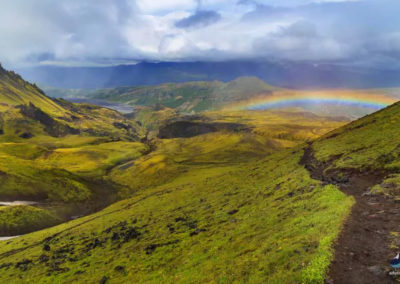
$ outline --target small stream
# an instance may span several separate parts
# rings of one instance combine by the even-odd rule
[[[11,206],[28,205],[34,205],[38,204],[38,202],[32,201],[20,201],[16,200],[18,201],[0,201],[0,206]]]
[[[8,236],[6,237],[0,237],[0,241],[4,241],[9,240],[20,236]]]
[[[64,98],[74,103],[87,103],[104,107],[112,109],[124,114],[131,113],[133,112],[133,107],[128,105],[121,104],[114,102],[109,102],[104,100],[85,98],[68,98]]]

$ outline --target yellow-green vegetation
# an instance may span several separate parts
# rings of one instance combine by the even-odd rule
[[[0,65],[0,132],[1,140],[7,142],[11,141],[15,142],[24,139],[31,139],[38,136],[43,136],[62,137],[73,134],[79,134],[85,136],[102,136],[111,139],[123,139],[136,140],[139,136],[143,135],[139,126],[132,121],[127,119],[122,115],[115,111],[100,107],[83,104],[73,104],[63,100],[54,100],[48,97],[39,89],[34,85],[30,84],[22,79],[18,74],[4,70]]]
[[[88,145],[75,148],[58,148],[36,159],[35,161],[51,168],[62,168],[72,173],[76,173],[81,175],[98,176],[106,175],[106,170],[125,161],[133,160],[141,156],[148,149],[144,144],[137,142],[124,142],[112,142],[93,145]]]
[[[400,198],[400,175],[398,174],[392,174],[387,177],[381,184],[376,185],[371,189],[371,193],[376,194],[383,194],[389,196],[394,196],[398,198]]]
[[[316,158],[322,162],[332,160],[330,169],[352,169],[358,171],[364,171],[371,170],[384,173],[386,177],[381,184],[375,185],[372,189],[372,193],[383,194],[397,198],[400,198],[400,193],[399,189],[400,181],[399,175],[400,171],[400,146],[398,139],[400,132],[400,104],[397,103],[382,110],[349,124],[322,137],[312,144],[315,152]]]
[[[71,202],[81,202],[94,198],[99,195],[98,184],[103,178],[105,171],[123,161],[135,159],[147,151],[147,147],[137,141],[143,134],[139,125],[115,111],[99,107],[82,104],[73,104],[67,101],[50,99],[37,87],[26,82],[18,75],[0,68],[0,150],[0,198],[15,199],[25,198],[26,199]],[[108,190],[111,195],[116,189],[110,185]],[[106,193],[101,189],[101,194]]]
[[[138,142],[113,142],[79,145],[83,140],[77,139],[78,141],[71,140],[72,144],[68,144],[68,139],[64,141],[59,141],[63,147],[57,148],[58,143],[46,143],[42,144],[38,141],[27,143],[0,143],[0,179],[1,185],[0,196],[15,199],[25,198],[26,199],[71,202],[78,202],[91,199],[93,193],[97,191],[98,184],[94,180],[102,180],[106,175],[107,171],[126,161],[134,160],[148,151],[148,146]],[[109,185],[108,194],[116,194],[114,186]]]
[[[21,205],[17,206],[0,206],[0,231],[1,235],[17,235],[42,229],[48,227],[53,226],[61,222],[59,218],[48,211],[47,210],[26,205]]]
[[[231,111],[209,112],[205,113],[206,117],[216,122],[232,122],[246,125],[252,128],[252,132],[260,136],[269,138],[287,145],[291,146],[320,137],[322,135],[347,123],[348,121],[341,118],[318,116],[311,113],[299,111],[287,111],[271,110],[269,111]]]
[[[109,181],[105,176],[110,169],[127,160],[134,160],[148,151],[149,147],[137,141],[144,137],[145,131],[134,121],[113,110],[86,104],[74,104],[64,100],[55,100],[48,97],[37,87],[25,81],[17,74],[0,68],[0,200],[38,200],[42,204],[34,207],[2,208],[1,236],[25,233],[51,226],[66,220],[75,215],[80,216],[103,208],[118,198],[118,194],[125,191],[122,186]]]
[[[206,282],[229,283],[233,281],[256,283],[268,281],[286,283],[301,282],[305,283],[316,282],[322,283],[327,267],[332,256],[331,245],[337,235],[353,201],[333,186],[323,186],[318,182],[309,178],[308,172],[298,163],[303,151],[298,148],[283,151],[257,161],[233,165],[225,164],[189,170],[165,184],[137,192],[132,198],[116,203],[100,212],[56,227],[11,240],[0,248],[0,257],[1,281],[15,280],[17,284],[20,275],[25,282],[40,280],[45,283],[97,282],[105,276],[112,283],[130,282],[165,283],[193,283]]]
[[[165,107],[160,108],[142,107],[137,107],[135,111],[134,118],[137,122],[147,130],[147,137],[150,139],[154,138],[157,134],[159,127],[163,125],[163,123],[169,119],[172,119],[180,115],[176,111],[170,108],[163,108]]]
[[[400,104],[397,103],[382,110],[351,123],[328,134],[322,137],[315,142],[313,146],[317,159],[321,161],[327,161],[333,156],[337,157],[333,163],[332,167],[346,168],[377,169],[395,172],[400,169],[400,147],[396,140],[400,133]]]
[[[219,165],[231,165],[253,161],[284,148],[289,148],[314,138],[344,124],[344,122],[300,112],[257,111],[259,112],[245,111],[247,112],[211,112],[205,113],[200,118],[210,124],[215,123],[228,123],[232,122],[241,124],[249,130],[242,131],[220,131],[187,138],[161,139],[154,140],[155,148],[151,153],[133,161],[128,161],[113,169],[110,174],[112,181],[124,185],[132,191],[136,191],[147,187],[161,184],[183,173],[193,169],[212,168]]]
[[[38,88],[34,85],[30,84],[22,79],[19,75],[11,71],[7,73],[0,65],[0,101],[4,107],[4,105],[12,105],[14,106],[28,104],[33,101],[35,101],[36,106],[48,113],[56,115],[60,114],[65,112],[65,110],[48,97]]]

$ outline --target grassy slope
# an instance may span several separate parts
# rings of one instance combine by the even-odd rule
[[[327,267],[332,256],[330,246],[340,229],[342,221],[348,213],[353,201],[332,186],[324,186],[309,178],[307,171],[298,163],[303,151],[298,147],[274,153],[277,149],[290,147],[317,136],[343,122],[333,122],[329,127],[329,121],[323,118],[309,117],[304,114],[296,116],[283,113],[249,112],[245,113],[209,113],[205,115],[211,120],[224,122],[235,121],[245,122],[253,128],[252,132],[240,133],[219,132],[188,138],[166,139],[156,142],[157,148],[151,154],[123,164],[110,172],[110,177],[114,182],[125,184],[130,190],[124,193],[131,198],[114,204],[98,213],[42,231],[9,241],[0,248],[0,268],[0,280],[40,281],[44,283],[69,283],[75,281],[97,282],[105,276],[113,283],[130,282],[148,282],[153,283],[168,282],[188,283],[211,282],[228,283],[234,280],[253,283],[269,281],[298,282],[322,282]],[[290,127],[296,122],[306,127],[299,132],[296,127]],[[51,247],[50,251],[43,251],[45,243]],[[275,141],[272,148],[268,141]]]
[[[0,235],[17,234],[35,230],[61,222],[72,215],[86,214],[115,200],[123,187],[102,178],[105,172],[127,159],[136,159],[148,150],[147,145],[137,142],[143,134],[140,126],[115,111],[85,104],[73,104],[66,101],[50,99],[37,87],[23,80],[19,75],[0,68],[0,200],[36,200],[46,203],[38,208],[25,207],[15,208],[2,208]]]
[[[6,72],[0,65],[0,103],[16,106],[16,105],[27,104],[34,101],[37,107],[41,108],[44,111],[54,115],[59,115],[65,113],[65,109],[64,109],[57,104],[46,96],[44,94],[41,90],[34,85],[30,84],[22,79],[20,76],[12,72]]]
[[[135,142],[131,144],[127,141],[136,141],[141,134],[139,126],[116,112],[108,109],[82,104],[74,104],[64,101],[55,101],[45,96],[41,90],[25,81],[17,74],[5,70],[0,67],[0,99],[2,103],[0,107],[0,197],[8,199],[25,198],[56,201],[73,202],[87,200],[91,198],[94,191],[94,186],[87,176],[100,178],[105,170],[128,158],[133,159],[142,154],[147,149],[145,145]],[[127,142],[112,142],[124,139]],[[63,152],[62,158],[57,154]],[[121,148],[125,148],[123,154]]]
[[[46,210],[30,206],[21,205],[21,206],[0,207],[0,231],[2,235],[18,235],[33,231],[34,230],[39,230],[48,227],[53,226],[60,223],[61,221],[58,217],[52,214]]]
[[[340,155],[333,163],[332,168],[350,168],[362,170],[370,169],[383,171],[391,174],[385,182],[380,186],[375,187],[375,190],[395,196],[400,196],[400,148],[398,140],[400,133],[400,104],[397,103],[385,109],[356,121],[325,136],[318,140],[313,146],[315,151],[316,157],[321,161],[327,161],[333,156]]]
[[[194,283],[211,281],[228,283],[234,280],[255,283],[266,281],[300,282],[317,281],[321,282],[331,256],[330,244],[335,237],[353,201],[331,186],[324,187],[308,177],[307,171],[297,164],[302,152],[298,149],[281,152],[259,161],[232,166],[226,165],[189,171],[168,183],[139,192],[132,198],[119,202],[96,214],[43,231],[10,241],[0,248],[0,253],[8,253],[0,261],[3,267],[0,280],[17,279],[20,275],[24,281],[35,281],[40,278],[43,283],[82,281],[96,282],[106,275],[112,283],[131,282],[167,282]],[[42,250],[45,238],[52,249],[49,253]],[[27,265],[18,264],[26,260]]]
[[[155,151],[134,161],[128,161],[120,166],[113,169],[109,175],[114,182],[130,187],[134,191],[148,187],[161,184],[189,170],[206,167],[212,168],[218,165],[232,165],[252,161],[282,149],[289,148],[309,140],[316,138],[329,131],[343,125],[344,121],[338,121],[305,113],[295,113],[268,111],[247,111],[243,112],[205,112],[201,118],[209,123],[222,122],[226,123],[233,122],[242,124],[251,129],[250,131],[243,131],[235,132],[225,131],[207,134],[184,139],[180,138],[170,139],[156,139],[153,143],[157,146]]]

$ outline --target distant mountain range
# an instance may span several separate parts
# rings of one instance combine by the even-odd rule
[[[52,87],[43,87],[44,91],[50,96],[76,101],[77,98],[82,99],[91,99],[90,103],[97,104],[107,102],[116,103],[133,106],[156,106],[158,105],[175,109],[181,112],[204,111],[219,108],[225,105],[251,98],[261,94],[266,95],[279,90],[279,88],[274,87],[255,77],[241,77],[229,82],[213,81],[200,81],[181,83],[167,83],[159,85],[155,85],[98,89],[93,90],[81,89],[60,89]]]
[[[17,71],[31,82],[62,88],[105,88],[125,86],[153,85],[171,82],[208,81],[218,80],[223,81],[230,81],[242,76],[255,76],[275,86],[294,88],[360,88],[383,87],[392,87],[400,85],[400,71],[360,68],[327,64],[319,64],[292,62],[284,62],[274,63],[268,62],[230,61],[228,62],[174,62],[152,63],[144,62],[133,65],[125,65],[106,67],[67,67],[45,66],[18,69]]]

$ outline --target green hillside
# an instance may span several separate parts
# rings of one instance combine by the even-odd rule
[[[30,282],[57,283],[108,281],[112,283],[141,282],[175,282],[182,283],[215,282],[226,283],[236,281],[259,283],[267,280],[291,282],[322,281],[332,255],[331,244],[337,235],[353,201],[331,185],[326,186],[310,178],[306,169],[298,164],[302,154],[301,144],[344,124],[344,122],[305,113],[271,112],[209,112],[197,117],[178,116],[161,108],[153,126],[135,123],[156,132],[146,144],[127,141],[114,142],[103,141],[107,136],[100,137],[69,135],[62,139],[49,136],[32,137],[22,146],[13,142],[3,143],[4,153],[12,156],[16,162],[13,171],[23,170],[24,175],[32,169],[39,171],[28,176],[31,181],[38,176],[47,198],[73,204],[110,195],[110,189],[119,198],[126,198],[94,214],[48,229],[6,241],[0,249],[0,281]],[[66,186],[55,188],[51,186],[52,171],[65,175]],[[63,107],[72,112],[76,106],[60,102]],[[191,130],[182,138],[180,133],[188,131],[182,125],[190,125]],[[25,147],[29,158],[22,157],[20,147]],[[177,137],[162,138],[162,130]],[[42,173],[45,169],[50,172],[47,180]],[[12,223],[25,224],[22,217]],[[26,194],[25,187],[18,187],[22,194]],[[32,196],[40,196],[40,192],[30,192]],[[50,215],[55,209],[45,208]],[[289,261],[295,255],[298,262]]]
[[[143,134],[139,125],[115,111],[95,106],[82,104],[73,104],[63,100],[53,100],[46,96],[41,90],[25,81],[18,75],[0,68],[0,201],[19,200],[32,200],[40,202],[34,212],[29,206],[22,206],[17,210],[1,208],[0,235],[18,234],[32,231],[67,220],[72,216],[90,213],[109,204],[117,199],[122,187],[104,179],[104,172],[126,160],[141,156],[149,149],[146,145],[138,142]]]
[[[41,121],[43,115],[31,116],[39,111],[31,106],[8,106],[0,113],[6,118],[4,126],[13,121],[9,113],[26,118],[26,124],[34,137],[21,137],[5,126],[0,145],[1,196],[11,199],[25,197],[42,201],[45,205],[7,208],[0,212],[0,229],[4,232],[24,233],[63,221],[72,213],[82,215],[97,212],[59,225],[2,242],[0,248],[0,282],[23,283],[70,283],[74,282],[107,283],[322,283],[326,280],[342,283],[356,276],[366,282],[384,283],[388,281],[386,267],[393,249],[398,249],[398,218],[393,210],[400,195],[398,190],[400,154],[397,141],[400,115],[400,104],[396,104],[352,123],[303,112],[271,111],[215,111],[193,116],[180,114],[171,108],[144,108],[129,118],[104,108],[55,101],[66,113],[78,117],[71,121],[43,112],[63,125],[80,130],[77,134],[55,135]],[[356,267],[351,271],[343,267]]]
[[[8,241],[0,250],[0,255],[8,257],[1,259],[2,274],[0,278],[3,282],[20,276],[24,281],[41,281],[45,283],[82,281],[97,282],[106,277],[110,283],[133,282],[176,282],[181,283],[218,282],[227,283],[235,281],[258,283],[270,280],[289,282],[314,280],[321,282],[332,255],[330,246],[351,206],[352,200],[332,186],[324,186],[309,177],[308,172],[298,163],[303,151],[299,148],[277,153],[267,158],[251,159],[246,162],[213,164],[204,162],[182,171],[174,178],[158,186],[150,186],[135,193],[133,197],[117,203],[93,215],[46,230]],[[47,245],[51,247],[49,251],[42,250]],[[289,261],[296,256],[297,262]]]
[[[63,115],[65,112],[65,110],[52,100],[45,95],[38,87],[29,83],[25,81],[17,74],[11,71],[9,72],[3,69],[0,64],[0,103],[14,106],[28,104],[31,102],[35,102],[35,105],[44,111],[50,114],[57,115]]]

